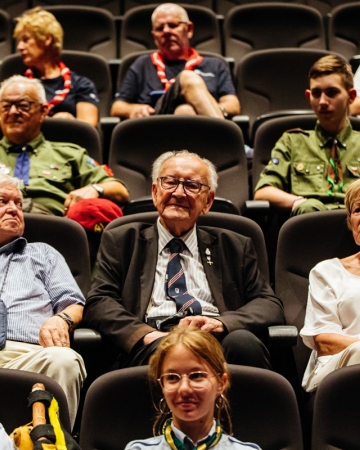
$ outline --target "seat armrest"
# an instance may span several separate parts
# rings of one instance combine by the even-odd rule
[[[265,200],[246,200],[243,211],[243,215],[248,218],[255,221],[264,231],[267,220],[270,213],[270,203]]]
[[[240,127],[241,130],[243,135],[244,140],[244,144],[251,145],[250,141],[249,130],[250,120],[249,116],[245,115],[234,115],[231,120]]]
[[[107,116],[109,117],[104,117],[100,118],[100,122],[101,126],[109,126],[113,128],[120,122],[120,118],[116,117]]]
[[[128,215],[146,212],[156,211],[156,209],[153,203],[153,200],[151,196],[146,196],[144,197],[140,197],[136,199],[132,200],[125,205],[124,205],[123,209],[124,215]]]
[[[246,200],[245,205],[246,211],[249,211],[250,214],[255,213],[268,214],[270,210],[270,205],[269,201],[263,200]]]
[[[280,347],[293,347],[297,345],[298,337],[298,330],[295,326],[291,325],[281,325],[277,326],[272,326],[268,327],[269,339],[269,344],[273,347],[279,348]]]
[[[73,331],[71,342],[71,347],[76,351],[81,354],[85,351],[86,352],[98,351],[101,347],[102,338],[100,333],[92,329],[84,328],[78,328]]]

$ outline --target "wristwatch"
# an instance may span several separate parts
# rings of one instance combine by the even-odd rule
[[[54,315],[61,317],[66,323],[67,323],[69,328],[69,332],[72,331],[72,330],[74,326],[74,322],[73,320],[67,313],[61,312]]]
[[[97,184],[92,184],[91,186],[98,192],[99,196],[99,198],[102,198],[104,194],[104,189],[100,186]]]

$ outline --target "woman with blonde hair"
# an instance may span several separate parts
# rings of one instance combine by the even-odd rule
[[[256,444],[243,443],[223,432],[223,425],[226,421],[231,433],[231,423],[226,393],[229,387],[229,374],[221,346],[217,340],[211,334],[192,327],[178,327],[170,332],[160,343],[150,361],[149,377],[153,386],[160,386],[163,395],[157,408],[158,414],[153,430],[155,437],[144,440],[131,441],[127,446],[125,450],[170,450],[206,449],[213,448],[218,450],[231,448],[238,449],[260,449]]]
[[[360,363],[360,304],[359,300],[360,278],[360,252],[341,259],[337,258],[330,259],[320,262],[311,270],[309,278],[309,290],[307,307],[304,326],[300,332],[305,344],[313,350],[303,379],[303,387],[310,392],[315,390],[326,375],[339,368]],[[360,180],[358,179],[349,186],[345,196],[345,204],[347,216],[347,225],[352,232],[355,243],[360,247]]]
[[[16,18],[17,23],[14,30],[14,36],[17,40],[17,49],[20,53],[24,64],[28,67],[24,75],[30,78],[39,78],[44,86],[48,103],[50,107],[49,115],[54,117],[72,119],[76,118],[95,126],[98,124],[98,100],[97,93],[94,83],[86,77],[80,76],[71,71],[61,60],[61,55],[63,44],[63,29],[52,13],[37,7],[27,11],[20,17]]]

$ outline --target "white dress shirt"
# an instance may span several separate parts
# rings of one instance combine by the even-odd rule
[[[219,311],[214,302],[206,276],[198,249],[198,244],[196,230],[196,225],[191,230],[180,238],[184,242],[186,247],[180,255],[180,259],[184,272],[188,292],[196,298],[201,304],[203,314],[209,316],[219,316]],[[158,243],[158,256],[156,269],[154,286],[146,317],[154,317],[169,316],[176,313],[176,303],[172,300],[167,300],[165,292],[165,278],[168,262],[170,255],[170,250],[166,246],[174,237],[163,227],[158,218],[158,232],[159,236]]]

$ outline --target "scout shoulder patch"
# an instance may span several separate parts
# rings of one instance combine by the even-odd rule
[[[90,157],[88,157],[86,161],[87,163],[93,167],[96,167],[100,165],[97,161]]]

